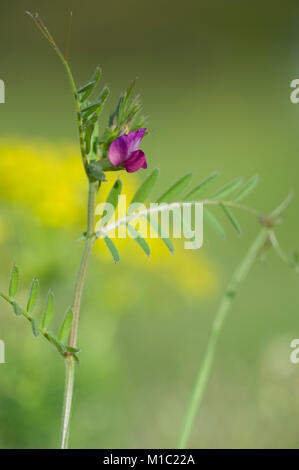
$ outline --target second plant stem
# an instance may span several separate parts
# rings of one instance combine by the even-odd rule
[[[224,322],[231,307],[234,299],[241,285],[246,278],[250,270],[269,236],[267,228],[262,228],[249,250],[247,254],[235,272],[222,298],[215,316],[207,346],[191,397],[183,425],[178,447],[180,449],[184,449],[188,441],[195,420],[196,414],[202,401],[203,396],[209,379],[212,365],[215,357],[219,336],[222,330]]]
[[[72,306],[74,316],[69,338],[69,346],[76,348],[77,344],[78,329],[80,312],[81,301],[85,282],[88,264],[94,241],[93,233],[94,229],[95,209],[97,191],[99,186],[99,182],[89,182],[87,218],[87,224],[84,248],[78,273],[77,278],[74,295],[73,306]],[[65,390],[63,408],[62,419],[61,448],[63,449],[67,448],[68,444],[69,429],[73,395],[75,368],[75,364],[73,356],[71,355],[65,358],[66,375],[65,384]]]

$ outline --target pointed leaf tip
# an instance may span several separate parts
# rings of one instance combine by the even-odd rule
[[[104,239],[105,242],[107,247],[113,258],[115,264],[117,264],[120,260],[119,254],[116,246],[112,240],[107,236],[105,236]]]
[[[47,299],[44,310],[43,314],[42,323],[42,328],[47,329],[49,326],[51,322],[53,316],[54,308],[54,294],[52,290],[50,289],[48,293]]]
[[[65,344],[67,343],[70,332],[72,325],[73,317],[73,313],[71,308],[69,308],[66,313],[60,329],[58,335],[58,339],[61,343]]]
[[[111,204],[114,208],[115,211],[118,205],[118,200],[122,190],[122,182],[118,177],[112,187],[110,192],[106,200],[107,205],[108,204]]]
[[[18,267],[14,264],[11,269],[9,287],[9,297],[11,298],[15,297],[16,294],[18,290],[19,284],[19,272]]]
[[[152,172],[143,182],[139,187],[136,192],[131,201],[131,204],[136,203],[144,203],[146,199],[147,199],[155,184],[158,178],[159,174],[159,169],[157,168],[152,171]]]
[[[170,252],[172,254],[173,254],[175,250],[172,242],[170,238],[165,234],[163,229],[160,223],[159,222],[158,218],[157,218],[150,215],[147,218],[148,222],[164,243]]]
[[[204,207],[204,211],[203,213],[205,218],[212,228],[214,228],[220,236],[224,239],[226,238],[226,236],[225,232],[217,218],[215,217],[213,213],[209,211],[206,207]]]
[[[189,183],[192,177],[192,172],[189,172],[184,176],[177,181],[167,190],[160,196],[156,202],[159,204],[162,203],[168,203],[174,200],[174,198],[180,194],[185,188]]]
[[[242,235],[243,232],[240,224],[230,209],[224,204],[220,203],[220,205],[226,215],[239,236],[243,236]]]
[[[259,175],[255,175],[250,179],[248,181],[239,192],[234,199],[235,202],[238,202],[242,200],[250,194],[251,194],[257,185],[259,181]]]
[[[103,211],[98,212],[96,208],[96,214],[100,214],[103,218],[105,215],[105,226],[110,221],[114,214],[117,208],[119,202],[119,198],[121,194],[122,190],[122,181],[118,178],[117,178],[112,187],[107,197]],[[101,226],[101,218],[99,222]],[[112,210],[109,209],[111,208]]]
[[[37,278],[34,278],[31,285],[29,296],[27,304],[27,312],[32,312],[32,311],[34,308],[37,300],[39,289],[39,282]]]
[[[129,224],[127,224],[128,230],[131,233],[132,237],[144,252],[148,257],[150,256],[151,252],[149,245],[139,232],[133,226]]]
[[[194,188],[186,195],[184,199],[187,201],[195,200],[200,195],[205,192],[205,191],[215,179],[217,177],[220,175],[220,171],[216,171],[211,174]]]
[[[239,177],[237,178],[236,178],[232,181],[228,183],[215,192],[212,196],[213,199],[218,199],[223,198],[227,196],[237,189],[242,183],[243,182],[243,178]]]
[[[80,98],[81,103],[84,103],[90,95],[96,86],[98,81],[99,81],[101,75],[101,71],[100,67],[97,66],[95,71],[89,82],[78,90],[78,94],[81,95]]]

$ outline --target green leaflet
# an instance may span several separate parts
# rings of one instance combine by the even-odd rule
[[[71,308],[69,308],[66,313],[63,321],[58,334],[58,339],[61,343],[66,344],[68,341],[69,334],[71,329],[73,318],[73,313]]]
[[[129,130],[131,132],[141,128],[145,127],[146,118],[140,114],[142,107],[142,103],[140,97],[138,95],[131,99],[132,89],[133,91],[134,81],[126,92],[121,94],[120,98],[117,105],[115,109],[110,116],[109,121],[109,126],[105,132],[110,136],[107,141],[107,143],[110,142],[119,135]],[[113,136],[116,130],[116,137]]]
[[[128,224],[127,225],[128,231],[130,232],[133,238],[138,244],[147,256],[149,257],[151,253],[150,247],[146,241],[136,229],[132,225]]]
[[[87,106],[81,110],[81,112],[83,116],[83,121],[86,122],[88,118],[91,114],[96,113],[98,116],[101,111],[104,104],[109,94],[109,90],[108,87],[104,87],[97,100],[93,103]]]
[[[157,218],[148,216],[147,219],[150,224],[159,236],[171,253],[174,253],[174,247],[172,242],[169,237],[167,237],[164,233],[160,223],[159,222]]]
[[[37,300],[39,289],[39,284],[38,279],[34,278],[32,282],[29,296],[27,304],[27,312],[32,312],[32,311],[34,308]]]
[[[117,248],[112,240],[107,236],[105,236],[104,239],[105,242],[107,247],[111,254],[113,258],[115,264],[119,262],[120,259],[119,254]]]
[[[240,237],[242,234],[242,230],[241,226],[238,221],[233,214],[229,208],[225,205],[221,203],[220,204],[220,205],[226,215],[236,231]]]
[[[187,194],[184,198],[184,200],[189,201],[197,199],[199,195],[201,195],[220,174],[220,172],[216,171],[209,176],[205,179]]]
[[[37,337],[41,334],[40,333],[37,322],[36,321],[33,317],[31,320],[31,324],[32,330],[34,336]]]
[[[242,200],[246,197],[254,190],[257,185],[259,181],[259,175],[254,175],[243,187],[240,191],[233,199],[234,202],[238,202]]]
[[[94,114],[94,113],[99,114],[100,111],[102,107],[102,104],[96,103],[89,105],[81,111],[83,115],[83,120],[85,124],[90,116]]]
[[[81,95],[80,100],[82,103],[85,102],[90,95],[91,94],[100,78],[101,74],[101,69],[98,67],[97,67],[90,81],[91,82],[89,82],[78,90],[78,94]]]
[[[242,178],[237,178],[225,185],[218,190],[212,195],[212,199],[218,199],[226,197],[234,191],[242,184],[243,180]]]
[[[62,344],[57,337],[50,332],[47,332],[46,336],[54,346],[55,346],[59,353],[63,354],[65,352],[65,348],[63,344]]]
[[[88,172],[89,174],[94,180],[105,181],[105,175],[103,171],[101,163],[98,161],[91,161],[91,162],[88,166]]]
[[[99,128],[98,119],[96,115],[96,121],[94,126],[92,126],[93,129],[89,144],[90,148],[88,154],[88,161],[96,161],[98,157],[97,152],[98,154],[98,148],[99,132]],[[85,143],[87,138],[85,134]],[[94,117],[91,117],[91,122],[93,118]]]
[[[16,294],[18,290],[19,282],[19,271],[16,265],[13,265],[11,269],[9,285],[9,297],[11,298],[15,297]]]
[[[118,200],[122,190],[122,181],[119,179],[117,179],[111,189],[109,193],[105,202],[105,204],[103,212],[100,216],[105,217],[105,224],[107,224],[112,217],[118,205]],[[114,209],[115,210],[111,211],[110,210],[110,206],[111,204]]]
[[[207,221],[211,226],[211,227],[215,229],[220,236],[225,239],[226,237],[225,231],[224,230],[221,225],[213,214],[205,207],[204,208],[204,213],[203,211],[204,216]]]
[[[24,315],[23,314],[21,307],[15,302],[13,302],[13,308],[15,315],[20,316]]]
[[[181,232],[188,241],[194,244],[194,240],[195,236],[190,227],[187,223],[185,219],[184,214],[183,212],[178,212],[175,210],[172,211],[173,220],[175,224],[181,231]]]
[[[46,303],[43,314],[42,323],[42,328],[47,329],[49,326],[51,322],[53,316],[54,308],[54,295],[52,291],[53,290],[49,290]]]
[[[81,350],[79,348],[75,348],[70,346],[66,346],[66,350],[69,352],[74,353],[79,353]]]
[[[162,195],[156,202],[159,204],[163,202],[166,203],[173,201],[173,199],[181,193],[189,183],[192,177],[192,173],[187,174],[181,178],[168,189]]]
[[[157,180],[159,175],[159,171],[156,167],[152,172],[143,182],[139,187],[136,192],[131,201],[131,204],[136,203],[143,203],[147,199]]]
[[[91,141],[94,131],[97,120],[97,115],[94,113],[91,118],[87,123],[85,127],[85,149],[87,156],[90,152],[91,146]]]
[[[89,92],[91,93],[96,83],[95,81],[91,81],[89,82],[85,85],[78,89],[78,94],[81,94],[85,92]],[[79,100],[82,101],[82,99]]]
[[[133,86],[129,94],[128,90],[123,93],[121,93],[118,103],[115,110],[114,111],[110,116],[109,121],[109,125],[112,126],[115,124],[115,121],[118,121],[119,124],[123,116],[126,106],[129,96],[130,95],[133,88]]]
[[[116,109],[114,111],[110,116],[109,121],[109,125],[112,126],[115,124],[116,123],[114,122],[119,120],[119,115],[121,111],[122,106],[124,101],[124,94],[121,94],[121,95],[118,102]]]
[[[111,204],[114,208],[116,210],[118,203],[118,199],[121,193],[122,189],[122,181],[119,179],[117,179],[114,184],[112,188],[109,193],[108,198],[107,196],[106,202],[107,204]]]

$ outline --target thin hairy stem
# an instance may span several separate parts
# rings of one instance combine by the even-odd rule
[[[77,278],[75,289],[73,304],[73,311],[74,317],[69,339],[69,346],[76,348],[78,330],[78,326],[81,302],[84,285],[86,277],[87,268],[89,259],[93,245],[94,241],[93,232],[94,228],[95,216],[95,210],[96,196],[98,188],[98,182],[89,182],[88,206],[87,221],[87,225],[85,243],[84,249],[78,273]]]
[[[79,137],[81,154],[84,167],[89,183],[86,234],[84,248],[77,277],[72,308],[74,317],[69,337],[69,346],[75,348],[77,343],[78,330],[81,301],[86,278],[87,268],[95,237],[93,236],[94,230],[96,194],[100,184],[96,181],[91,181],[87,173],[87,159],[84,138],[83,124],[78,94],[75,82],[68,62],[68,58],[65,58],[55,41],[53,37],[37,13],[26,12],[33,20],[38,28],[53,48],[62,62],[69,78],[75,102]],[[66,375],[62,422],[61,444],[61,448],[66,448],[68,444],[69,429],[73,394],[75,367],[74,358],[71,354],[65,358],[66,370]]]
[[[95,218],[95,210],[96,196],[99,185],[98,182],[89,182],[88,202],[87,221],[87,225],[85,243],[77,278],[74,295],[73,306],[73,312],[74,316],[69,338],[69,346],[75,348],[77,344],[78,331],[80,311],[81,302],[87,271],[88,264],[94,241],[93,233]],[[70,420],[72,404],[75,368],[74,358],[70,356],[65,358],[66,372],[66,377],[62,421],[61,448],[67,448],[69,432]]]
[[[66,449],[68,446],[69,430],[69,426],[71,413],[73,394],[75,374],[75,363],[73,358],[74,357],[70,356],[65,359],[65,365],[66,369],[65,376],[65,383],[64,398],[62,414],[63,419],[62,423],[61,444],[61,449]]]
[[[227,206],[245,211],[258,218],[261,214],[256,210],[248,206],[231,201],[211,200],[207,199],[199,201],[175,202],[169,204],[163,203],[141,210],[125,216],[100,228],[95,235],[98,238],[114,230],[118,227],[138,219],[142,217],[146,217],[152,214],[160,213],[165,211],[169,211],[183,206],[185,204],[200,204],[200,203],[204,205]]]
[[[48,331],[45,329],[41,327],[36,326],[36,329],[39,333],[41,335],[45,338],[51,343],[52,343],[52,339]],[[26,318],[31,324],[34,320],[33,317],[26,310],[22,308],[18,305],[18,307],[20,314],[22,314],[24,318]],[[0,297],[1,297],[12,306],[15,304],[15,300],[11,298],[2,292],[0,292]],[[63,354],[67,351],[62,351]]]
[[[1,292],[0,291],[0,296],[10,304],[13,305],[13,300],[8,297],[8,296]]]
[[[215,356],[219,337],[222,331],[225,319],[232,306],[234,299],[238,292],[241,285],[245,280],[248,274],[265,243],[268,237],[268,229],[262,228],[247,254],[233,275],[231,280],[221,300],[214,319],[208,342],[201,366],[195,384],[187,410],[178,446],[179,449],[184,449],[188,441],[195,420],[196,414],[200,406],[210,375],[211,369]]]

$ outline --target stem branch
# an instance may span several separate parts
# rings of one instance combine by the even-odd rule
[[[233,275],[229,284],[221,300],[215,316],[210,335],[204,356],[186,413],[180,438],[178,448],[183,449],[185,448],[191,432],[192,427],[194,423],[195,417],[202,400],[210,375],[211,368],[215,357],[219,336],[222,330],[225,319],[232,305],[234,299],[242,283],[243,283],[266,241],[268,236],[268,230],[263,227],[243,260]]]

